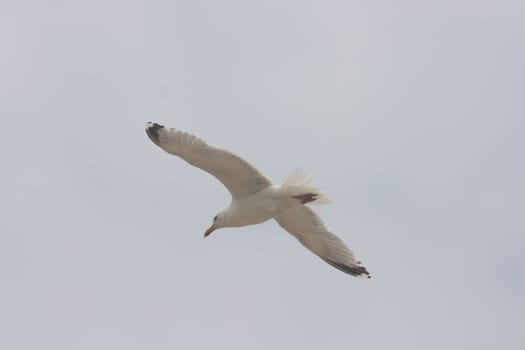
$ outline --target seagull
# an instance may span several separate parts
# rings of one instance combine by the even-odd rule
[[[355,258],[353,253],[340,238],[331,232],[317,214],[311,209],[310,205],[331,203],[330,198],[317,186],[313,177],[300,168],[295,169],[288,179],[281,185],[275,185],[251,164],[234,153],[209,145],[203,140],[187,132],[165,127],[156,123],[148,122],[145,126],[147,134],[151,141],[168,153],[180,157],[188,163],[205,171],[217,178],[231,193],[232,199],[229,207],[217,214],[213,219],[212,224],[203,235],[207,237],[218,228],[239,227],[258,224],[273,219],[284,229],[297,238],[300,243],[330,265],[352,276],[370,278],[369,271]]]

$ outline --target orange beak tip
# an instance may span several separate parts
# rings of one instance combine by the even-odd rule
[[[209,236],[214,230],[215,232],[215,228],[213,228],[213,226],[209,228],[208,228],[204,234],[204,236],[205,238]]]

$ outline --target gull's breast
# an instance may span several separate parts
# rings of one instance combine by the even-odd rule
[[[252,195],[237,199],[233,199],[229,209],[229,221],[232,226],[244,226],[258,224],[273,218],[278,215],[290,205],[289,201],[286,201],[279,190],[279,186],[270,186]]]

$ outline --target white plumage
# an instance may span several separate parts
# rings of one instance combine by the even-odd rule
[[[353,253],[340,238],[330,232],[318,215],[307,204],[324,204],[331,203],[330,198],[317,186],[313,177],[300,169],[296,169],[282,185],[274,185],[252,165],[240,157],[228,151],[211,146],[192,134],[174,129],[168,129],[161,125],[149,122],[146,126],[146,131],[150,139],[164,150],[211,174],[223,183],[233,196],[230,206],[214,217],[213,224],[205,233],[205,237],[218,228],[246,226],[261,223],[273,218],[279,225],[298,239],[300,243],[329,264],[350,275],[361,277],[370,277],[369,273],[354,257]]]

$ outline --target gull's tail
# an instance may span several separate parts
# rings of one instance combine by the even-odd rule
[[[282,185],[282,188],[287,190],[292,197],[299,200],[303,204],[332,204],[333,200],[323,191],[319,187],[316,183],[314,177],[300,168],[296,168],[292,173],[285,181]]]

